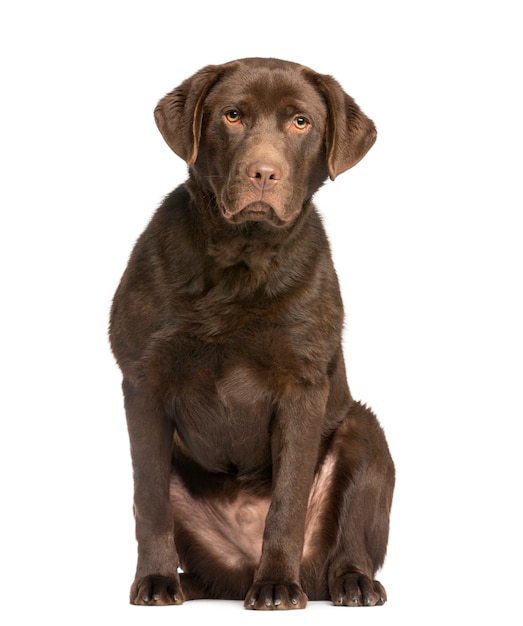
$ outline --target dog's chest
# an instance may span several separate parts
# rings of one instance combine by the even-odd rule
[[[251,472],[265,466],[270,455],[270,432],[275,400],[278,394],[268,353],[259,353],[259,340],[244,344],[206,345],[193,342],[179,355],[180,361],[170,384],[168,404],[173,407],[173,417],[179,437],[190,456],[208,471],[228,471],[232,466],[241,472]]]
[[[273,417],[281,395],[298,381],[316,382],[325,368],[325,355],[318,355],[324,343],[315,333],[317,325],[290,303],[296,299],[291,290],[279,299],[263,297],[240,301],[235,297],[225,298],[223,288],[219,293],[211,291],[205,296],[186,302],[174,312],[169,338],[161,348],[168,353],[163,361],[169,368],[163,375],[169,382],[167,405],[174,407],[173,416],[182,443],[192,458],[209,471],[224,471],[231,466],[246,474],[266,466],[270,458],[270,437]]]

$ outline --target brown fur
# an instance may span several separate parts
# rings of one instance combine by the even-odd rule
[[[307,598],[351,606],[383,604],[387,595],[374,577],[385,558],[395,471],[382,430],[371,410],[353,400],[347,385],[341,343],[343,316],[342,303],[327,238],[311,198],[322,183],[355,165],[375,142],[375,126],[333,79],[296,64],[272,59],[245,59],[202,69],[161,100],[155,111],[156,122],[168,145],[189,164],[189,179],[165,199],[136,245],[114,299],[110,334],[113,351],[121,368],[134,475],[138,564],[130,602],[137,604],[177,604],[192,598],[243,599],[248,609],[305,608]]]

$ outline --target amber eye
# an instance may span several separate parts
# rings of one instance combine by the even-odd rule
[[[240,121],[241,117],[239,112],[236,110],[231,110],[227,112],[226,111],[225,116],[226,120],[231,123],[235,123],[239,121]]]
[[[293,121],[294,124],[296,128],[301,129],[299,130],[304,129],[309,125],[309,121],[303,116],[296,116]]]

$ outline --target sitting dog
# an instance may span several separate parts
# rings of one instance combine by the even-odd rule
[[[335,605],[364,606],[383,604],[387,598],[383,586],[373,578],[385,559],[394,482],[394,467],[382,429],[372,411],[353,399],[347,385],[342,346],[343,307],[328,240],[311,198],[329,176],[331,180],[360,161],[376,140],[375,126],[333,78],[297,64],[274,59],[251,58],[203,68],[162,99],[155,110],[155,120],[168,146],[188,164],[188,180],[166,197],[135,246],[113,301],[110,329],[111,346],[123,375],[123,388],[134,476],[134,509],[139,560],[129,600],[134,604],[163,605],[199,598],[241,599],[251,609],[304,609],[308,600],[331,600]]]

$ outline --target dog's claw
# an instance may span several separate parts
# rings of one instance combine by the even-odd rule
[[[382,606],[386,601],[386,594],[382,585],[378,582],[358,572],[349,572],[335,581],[331,589],[331,595],[333,603],[337,606],[343,605],[352,607],[363,606]]]
[[[307,598],[299,585],[295,583],[260,583],[254,585],[249,592],[245,601],[244,606],[250,609],[266,610],[279,609],[279,610],[305,608],[307,602]]]
[[[157,575],[151,575],[136,580],[131,589],[131,595],[130,600],[132,604],[155,606],[166,605],[181,604],[185,599],[180,589],[180,583],[177,576],[172,577]]]

